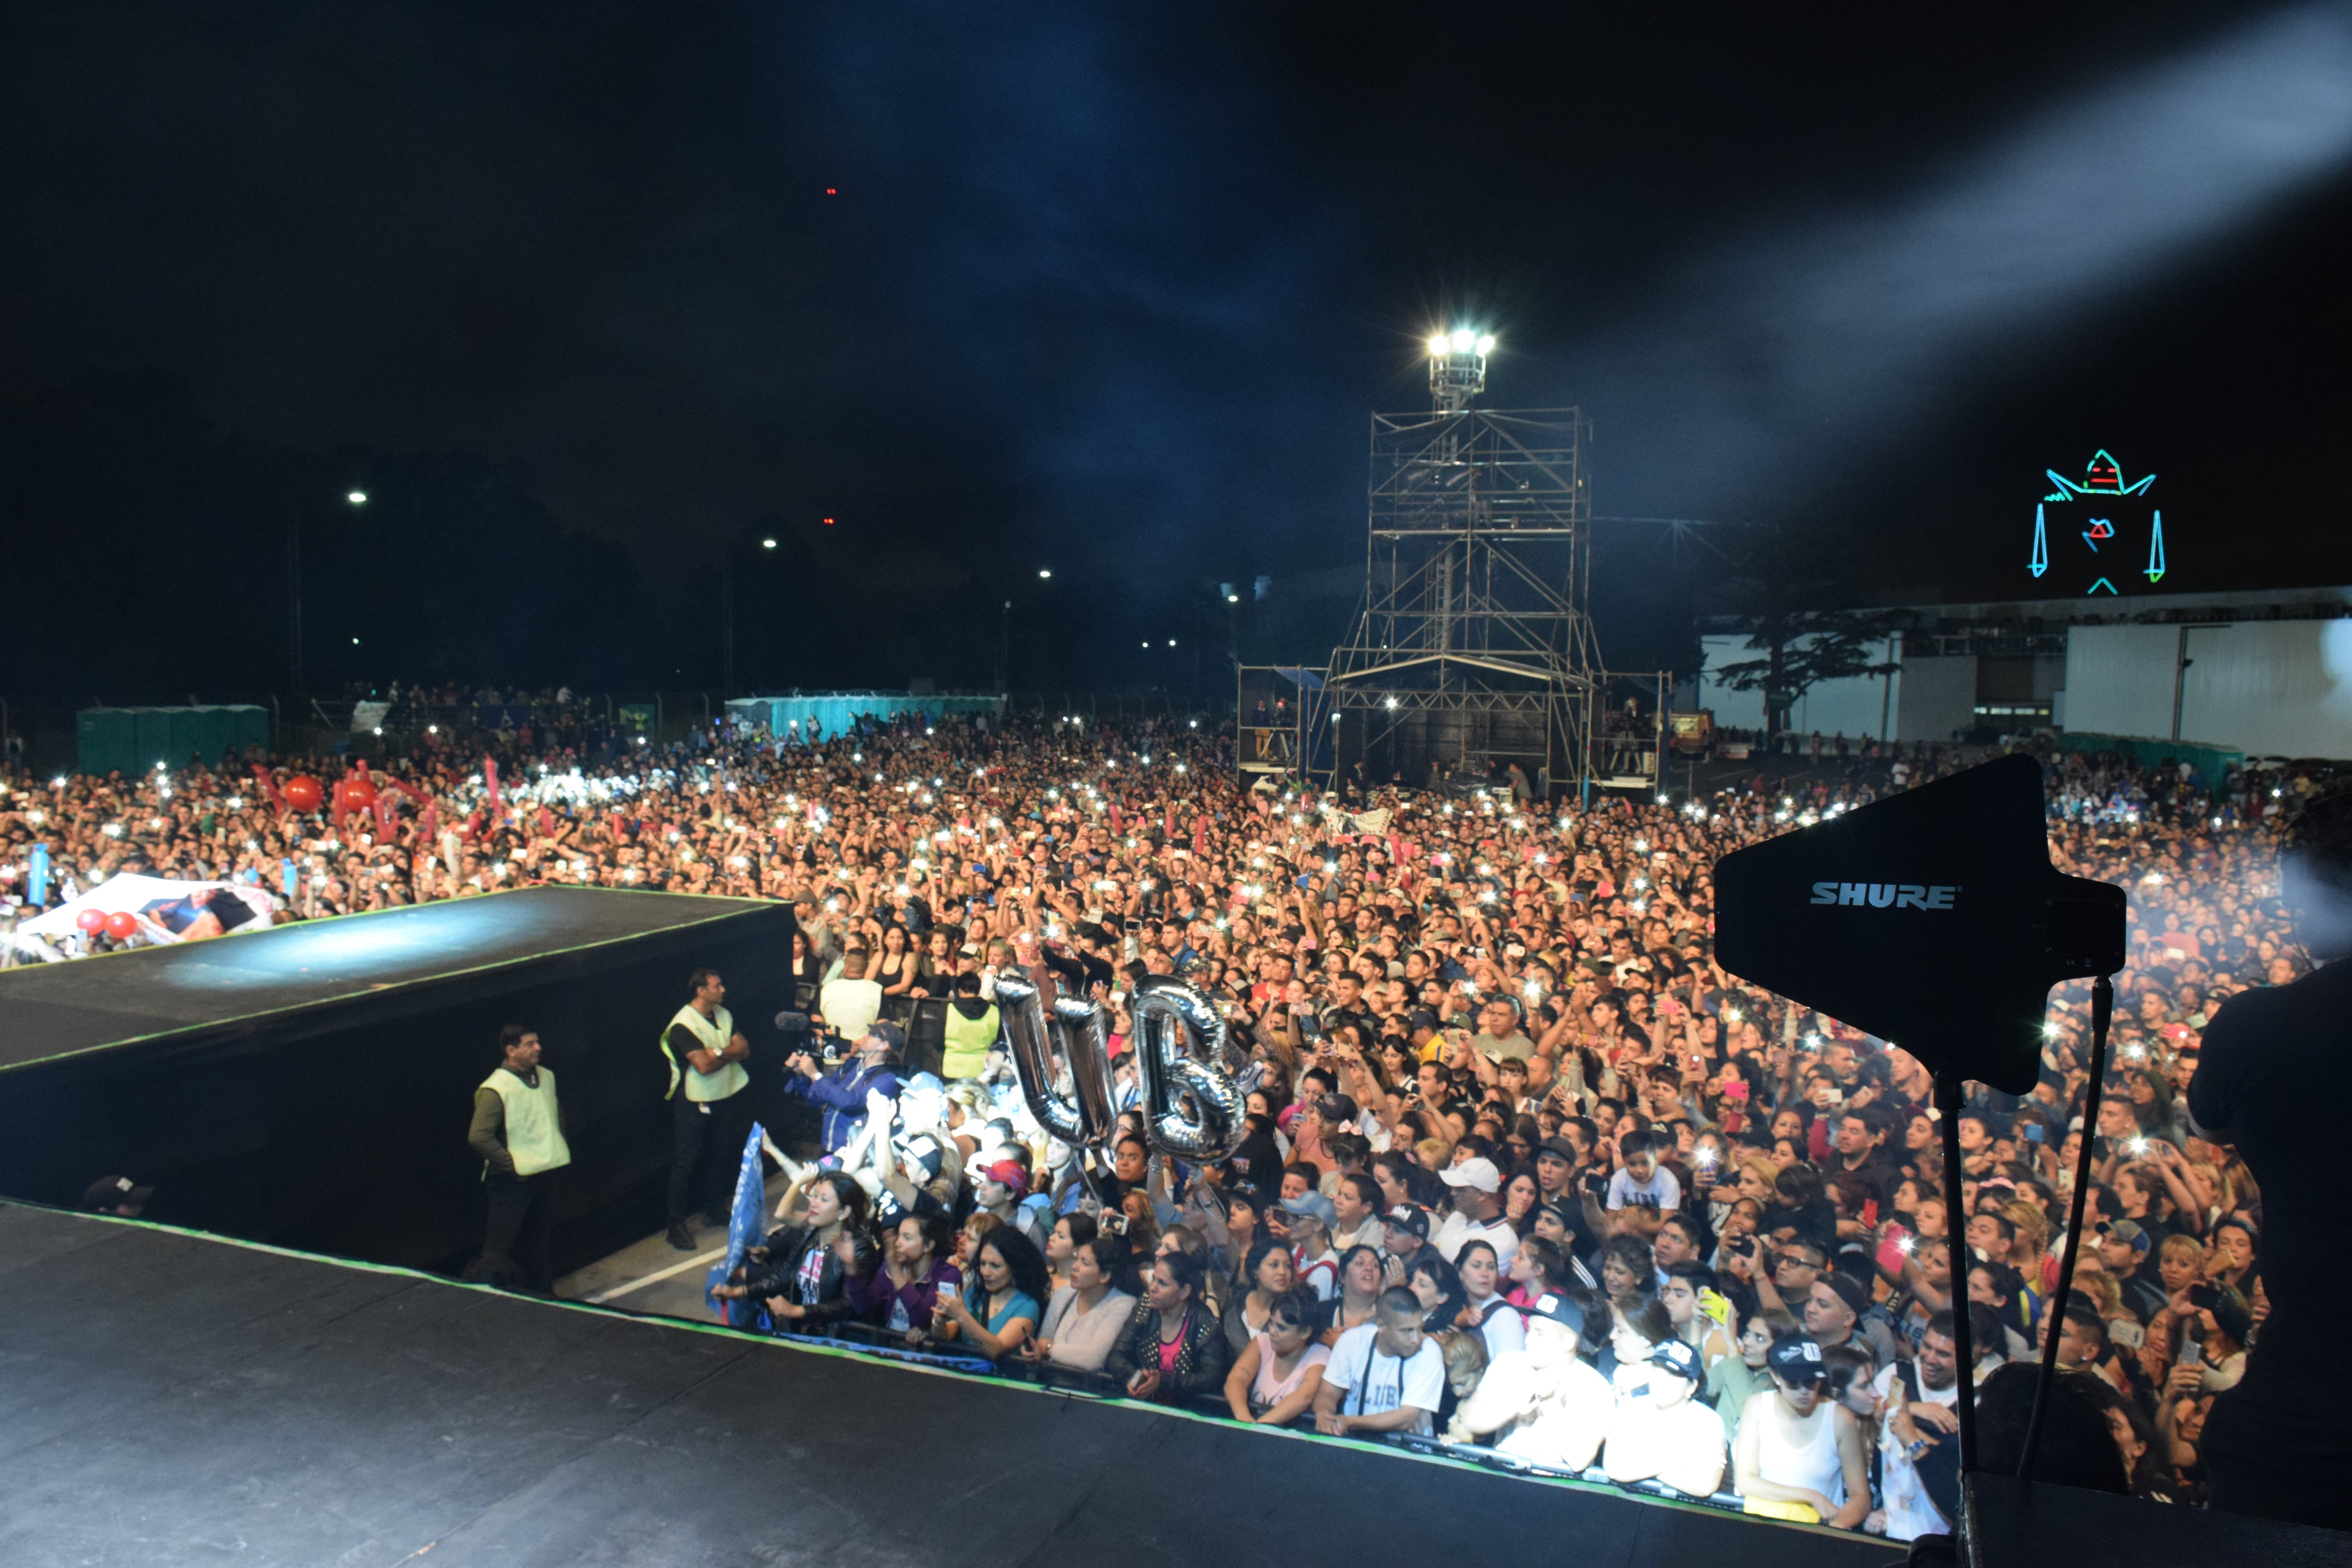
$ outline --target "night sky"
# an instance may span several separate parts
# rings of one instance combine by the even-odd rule
[[[1601,524],[1603,653],[1630,667],[1675,659],[1694,606],[1764,552],[1806,552],[1852,603],[1932,587],[1952,598],[2019,592],[2043,468],[2076,474],[2098,447],[2159,480],[2175,590],[2352,580],[2341,462],[2352,405],[2352,7],[2082,5],[1826,13],[1776,8],[1052,5],[610,6],[0,6],[0,510],[20,647],[72,649],[24,679],[85,695],[244,695],[285,685],[285,531],[305,531],[311,683],[426,675],[636,686],[715,680],[718,560],[738,552],[739,686],[989,682],[1003,599],[1014,596],[1014,684],[1220,681],[1217,584],[1360,563],[1367,412],[1426,405],[1423,336],[1457,323],[1496,332],[1489,406],[1583,405],[1596,423],[1596,508],[1604,517],[1704,519],[1707,530]],[[156,671],[152,627],[205,621]],[[1138,656],[1136,631],[1182,639],[1182,662]]]

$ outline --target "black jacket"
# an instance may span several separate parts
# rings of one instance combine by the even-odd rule
[[[799,1303],[799,1273],[803,1261],[812,1247],[821,1245],[813,1227],[794,1225],[772,1232],[765,1242],[768,1257],[747,1267],[746,1280],[751,1300],[763,1303],[771,1296]],[[779,1319],[777,1327],[794,1331],[815,1331],[829,1324],[855,1317],[856,1309],[845,1293],[843,1266],[827,1246],[818,1286],[818,1300],[813,1304],[803,1303],[804,1315],[797,1320]]]

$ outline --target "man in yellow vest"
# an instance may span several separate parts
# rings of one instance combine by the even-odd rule
[[[467,1275],[544,1295],[552,1292],[551,1238],[557,1200],[556,1173],[571,1163],[552,1069],[541,1066],[541,1044],[536,1031],[510,1024],[500,1031],[501,1063],[476,1090],[468,1142],[483,1159],[488,1222],[481,1260]]]
[[[954,983],[955,994],[945,1012],[943,1057],[939,1077],[947,1081],[980,1078],[986,1066],[989,1054],[998,1042],[1001,1020],[999,1008],[982,997],[982,976],[975,972],[958,975]]]
[[[735,1031],[730,1014],[721,1004],[726,989],[717,971],[701,967],[690,974],[691,1001],[680,1008],[663,1033],[659,1043],[669,1066],[669,1098],[673,1114],[673,1157],[667,1187],[668,1244],[689,1252],[697,1245],[690,1215],[698,1205],[711,1224],[724,1226],[730,1207],[736,1174],[750,1123],[742,1091],[751,1081],[743,1063],[751,1049],[746,1037]]]

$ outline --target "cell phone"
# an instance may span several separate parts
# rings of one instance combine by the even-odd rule
[[[2203,1363],[2201,1341],[2190,1338],[2183,1346],[2179,1358],[2179,1364],[2197,1366],[2201,1366]]]
[[[1877,1250],[1875,1261],[1881,1270],[1891,1275],[1900,1275],[1910,1248],[1906,1245],[1912,1239],[1912,1232],[1899,1224],[1889,1224]]]
[[[1749,1097],[1749,1086],[1744,1079],[1734,1079],[1724,1086],[1723,1094],[1726,1099],[1744,1100]]]
[[[2045,1142],[2046,1135],[2044,1127],[2039,1121],[2026,1121],[2022,1130],[2025,1140],[2037,1143]]]

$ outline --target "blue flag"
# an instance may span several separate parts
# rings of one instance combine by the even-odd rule
[[[766,1327],[767,1313],[763,1305],[751,1300],[724,1300],[711,1294],[740,1266],[748,1249],[765,1239],[764,1177],[761,1156],[764,1135],[762,1125],[753,1122],[744,1148],[730,1219],[727,1254],[722,1262],[713,1268],[707,1280],[706,1300],[732,1327]]]

